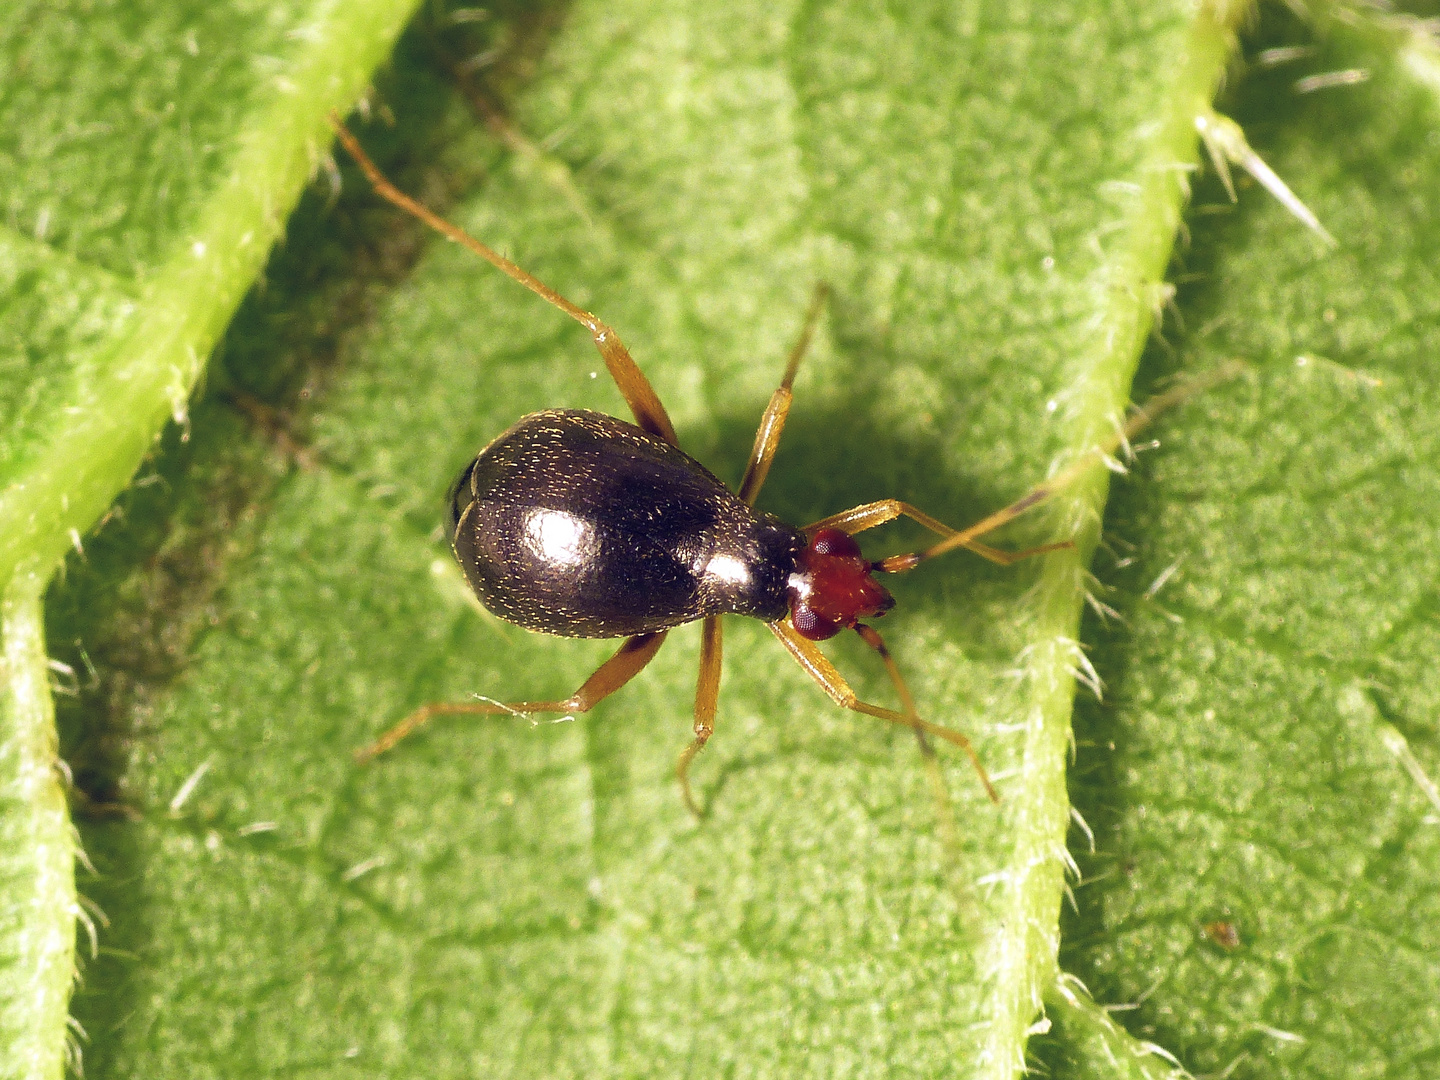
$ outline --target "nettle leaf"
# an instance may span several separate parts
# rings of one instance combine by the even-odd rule
[[[4,682],[0,694],[0,1060],[6,1076],[58,1076],[64,1067],[77,909],[74,840],[61,787],[41,607],[43,591],[65,553],[105,514],[171,416],[186,423],[187,402],[203,364],[260,269],[327,137],[322,113],[354,100],[410,13],[409,1],[361,0],[340,14],[330,5],[172,5],[154,12],[144,5],[13,3],[0,14],[0,173],[6,209],[0,233],[0,579]]]
[[[1004,570],[960,553],[896,580],[897,610],[881,624],[926,717],[970,733],[1005,798],[993,808],[957,752],[929,771],[912,735],[834,708],[758,624],[730,620],[717,732],[694,774],[710,816],[692,820],[672,778],[689,730],[699,632],[678,629],[645,674],[589,715],[563,722],[441,720],[364,769],[350,753],[425,700],[564,696],[614,647],[528,635],[474,609],[441,535],[444,489],[476,449],[527,411],[561,405],[624,412],[584,331],[482,263],[385,209],[351,168],[311,190],[225,339],[200,398],[45,596],[47,651],[76,673],[58,707],[85,852],[80,889],[108,919],[73,1002],[91,1076],[291,1072],[447,1075],[1012,1075],[1037,1059],[1058,1073],[1166,1071],[1153,1043],[1198,1072],[1422,1075],[1433,1038],[1433,807],[1391,747],[1431,774],[1437,762],[1425,634],[1432,632],[1433,477],[1420,370],[1435,332],[1431,43],[1368,17],[1331,33],[1270,13],[1263,45],[1312,45],[1306,58],[1238,78],[1219,102],[1340,242],[1332,252],[1252,186],[1233,208],[1207,178],[1176,245],[1202,115],[1235,56],[1228,8],[764,5],[698,11],[641,1],[497,9],[418,23],[379,82],[362,135],[396,180],[616,327],[668,405],[686,448],[733,482],[818,280],[834,286],[761,507],[798,521],[894,495],[957,525],[978,519],[1112,436],[1144,353],[1139,392],[1240,356],[1252,370],[1163,418],[1114,508],[1088,581],[1109,474],[1096,458],[1049,508],[998,538],[1010,547],[1076,535],[1078,548]],[[126,205],[160,235],[95,239],[37,227],[46,179],[14,149],[19,227],[57,300],[14,306],[5,330],[44,364],[70,332],[107,350],[147,308],[132,265],[163,264],[184,228],[165,169],[132,164]],[[67,398],[35,374],[6,383],[6,406],[44,444]],[[1062,919],[1070,797],[1097,835],[1072,914]],[[95,120],[74,101],[11,114],[32,147]],[[222,80],[177,92],[177,109],[250,123],[245,96]],[[829,650],[866,699],[894,700],[882,668],[857,641]],[[1075,670],[1110,690],[1076,715],[1077,768],[1066,789]],[[111,31],[153,58],[154,15],[117,15]],[[1371,79],[1296,96],[1295,79],[1354,67]],[[912,547],[922,534],[901,526],[865,539],[874,552]],[[147,433],[174,404],[161,393],[128,421]],[[1087,591],[1127,621],[1080,622]],[[1149,336],[1170,281],[1179,315]],[[268,32],[301,50],[303,17]],[[1107,1016],[1060,969],[1104,1002],[1141,1007]],[[126,100],[158,102],[142,70]],[[31,545],[53,562],[64,528]],[[102,193],[71,179],[104,222]],[[208,186],[177,204],[204,213]]]
[[[1197,1075],[1231,1069],[1231,1077],[1426,1076],[1434,1072],[1440,978],[1436,875],[1440,862],[1440,799],[1429,779],[1440,775],[1437,573],[1437,412],[1432,368],[1440,340],[1440,283],[1433,255],[1440,241],[1435,202],[1440,51],[1405,25],[1384,27],[1339,25],[1300,62],[1253,73],[1223,101],[1273,167],[1299,187],[1340,246],[1324,256],[1273,205],[1242,195],[1238,212],[1217,206],[1213,187],[1198,190],[1177,304],[1184,318],[1157,370],[1243,355],[1257,364],[1256,377],[1180,412],[1163,427],[1164,445],[1121,486],[1106,518],[1114,555],[1099,554],[1094,570],[1115,589],[1105,598],[1125,619],[1087,629],[1095,665],[1110,686],[1106,704],[1081,703],[1071,794],[1096,834],[1061,959],[1102,1001],[1141,1003],[1122,1020],[1131,1031],[1172,1051]],[[1296,81],[1357,70],[1369,81],[1296,95]],[[1274,19],[1253,50],[1299,44],[1293,24]]]

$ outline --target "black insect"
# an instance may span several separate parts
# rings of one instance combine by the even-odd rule
[[[528,629],[569,637],[627,637],[621,648],[570,697],[562,701],[433,703],[424,705],[358,754],[364,760],[384,751],[438,714],[584,713],[635,676],[655,655],[672,626],[704,620],[692,741],[679,758],[677,773],[687,805],[699,814],[688,780],[689,765],[712,733],[721,667],[721,615],[736,614],[760,618],[837,705],[943,739],[965,750],[993,801],[999,798],[965,735],[920,719],[900,672],[877,631],[865,621],[887,613],[895,602],[875,575],[905,571],[961,546],[1001,565],[1071,545],[1069,541],[1008,553],[978,540],[1048,498],[1065,478],[1055,480],[967,529],[956,531],[898,499],[866,503],[799,529],[753,508],[778,446],[792,399],[792,385],[826,295],[820,287],[780,384],[763,415],[741,484],[735,493],[679,448],[671,421],[651,386],[611,328],[500,255],[406,196],[387,181],[336,117],[331,116],[337,135],[382,197],[476,253],[586,327],[635,418],[635,425],[589,410],[553,410],[529,414],[483,449],[462,473],[451,493],[451,539],[456,557],[479,598],[494,614]],[[815,643],[852,629],[881,657],[902,702],[901,711],[861,702]],[[944,538],[927,549],[869,562],[851,534],[906,516]]]

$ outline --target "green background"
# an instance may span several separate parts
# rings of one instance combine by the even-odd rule
[[[1190,5],[694,5],[628,2],[498,6],[474,23],[423,10],[373,80],[372,123],[353,122],[397,181],[616,326],[668,406],[686,448],[733,483],[817,280],[835,287],[761,507],[802,522],[868,499],[898,495],[957,525],[983,517],[1107,435],[1125,401],[1240,357],[1249,371],[1165,416],[1107,507],[1100,465],[1005,544],[1079,534],[1083,550],[1004,570],[961,553],[894,582],[899,607],[881,624],[926,717],[971,734],[1006,800],[993,809],[960,754],[939,751],[949,810],[909,735],[833,708],[758,624],[729,620],[717,732],[694,774],[709,818],[690,818],[671,776],[689,727],[699,632],[680,629],[635,684],[576,722],[444,721],[363,770],[349,752],[424,700],[563,696],[614,646],[531,636],[474,610],[440,533],[444,488],[478,447],[524,412],[554,406],[624,410],[583,331],[473,258],[383,207],[348,164],[331,173],[321,116],[362,89],[390,34],[329,7],[22,7],[4,16],[3,45],[3,479],[95,507],[87,519],[5,527],[6,567],[44,566],[84,533],[44,598],[53,680],[98,952],[82,934],[75,1000],[87,1075],[1010,1076],[1026,1061],[1057,1076],[1165,1074],[1158,1046],[1197,1075],[1428,1077],[1436,1059],[1439,812],[1388,747],[1401,735],[1429,774],[1438,774],[1435,390],[1439,52],[1400,24],[1265,9],[1238,47]],[[210,280],[183,262],[200,222],[226,222],[239,252],[276,225],[313,164],[316,176],[221,343],[183,424],[170,424],[101,528],[90,529],[140,455],[98,434],[47,471],[77,400],[147,439],[182,402],[188,373],[156,377],[150,400],[94,397],[157,322],[202,345],[253,277],[239,258]],[[1207,170],[1176,233],[1199,111],[1224,76],[1217,103],[1339,240],[1331,251],[1250,183],[1233,207]],[[1065,876],[1071,673],[1084,658],[1106,689],[1078,695],[1068,793],[1085,826],[1067,835],[1080,876]],[[892,701],[884,671],[857,641],[829,649],[864,697]],[[1298,77],[1357,67],[1368,82],[1297,95]],[[267,180],[245,155],[280,146],[305,150]],[[903,551],[922,535],[902,525],[867,538],[867,552]],[[1262,49],[1309,45],[1302,58],[1266,69]]]

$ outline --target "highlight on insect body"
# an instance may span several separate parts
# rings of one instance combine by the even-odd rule
[[[896,662],[873,623],[895,605],[880,577],[911,570],[932,558],[962,548],[1002,565],[1072,545],[1067,541],[1005,552],[980,539],[1041,503],[1066,484],[1080,464],[977,523],[958,531],[897,498],[864,503],[799,528],[754,508],[780,441],[792,401],[795,378],[828,292],[818,286],[799,341],[763,414],[740,486],[734,492],[682,450],[660,399],[613,329],[507,259],[393,187],[333,113],[335,133],[381,197],[478,255],[588,329],[635,422],[587,410],[555,409],[525,415],[481,450],[450,489],[449,530],[453,551],[472,589],[491,613],[528,629],[563,636],[626,640],[568,699],[547,701],[430,703],[420,707],[356,755],[362,762],[384,752],[437,715],[583,713],[625,685],[652,660],[672,628],[695,620],[704,623],[691,741],[678,758],[677,775],[687,807],[700,814],[689,779],[690,765],[713,733],[722,660],[722,615],[757,617],[837,705],[955,745],[967,754],[992,802],[1000,799],[969,740],[961,733],[921,718]],[[899,699],[899,710],[860,700],[816,643],[849,630],[880,656]],[[854,534],[906,516],[941,538],[930,547],[874,561],[866,559]],[[1144,411],[1115,440],[1121,442],[1149,418]]]

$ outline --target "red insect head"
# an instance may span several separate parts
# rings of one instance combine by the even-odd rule
[[[799,571],[791,577],[789,588],[791,623],[800,635],[811,640],[824,640],[856,625],[859,619],[881,616],[895,605],[893,597],[874,577],[875,564],[863,558],[858,544],[851,536],[837,529],[823,529],[814,536],[798,558]]]

